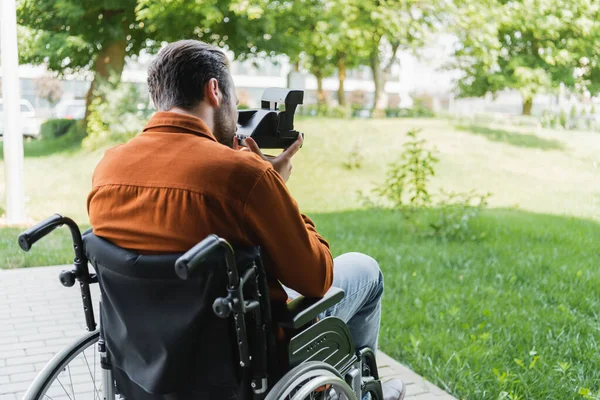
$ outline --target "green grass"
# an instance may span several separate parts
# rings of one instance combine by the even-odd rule
[[[69,264],[73,262],[74,255],[72,243],[70,234],[67,228],[63,227],[58,229],[35,244],[31,251],[26,253],[21,250],[17,242],[17,238],[23,228],[4,228],[0,229],[0,249],[2,249],[0,260],[4,269],[39,266]],[[90,227],[86,225],[80,225],[82,232]]]
[[[595,393],[600,392],[599,312],[600,308],[600,253],[596,252],[600,229],[600,224],[589,221],[508,210],[487,211],[471,227],[475,236],[486,233],[485,240],[474,242],[442,242],[412,234],[401,216],[387,211],[364,210],[313,215],[319,231],[330,240],[335,255],[350,251],[360,251],[371,255],[379,261],[385,277],[385,289],[380,347],[385,351],[461,399],[499,399],[503,390],[521,399],[579,399],[579,389],[588,389]]]
[[[298,119],[296,126],[307,135],[305,145],[295,158],[289,188],[303,210],[314,218],[320,231],[329,241],[335,254],[360,250],[378,259],[385,274],[385,290],[381,348],[461,399],[580,399],[587,389],[596,396],[600,391],[599,311],[600,295],[600,255],[596,250],[600,231],[600,193],[600,134],[538,130],[535,134],[493,126],[459,129],[442,120],[356,120]],[[484,236],[480,241],[446,242],[414,233],[399,215],[385,210],[364,210],[355,192],[369,189],[382,180],[387,164],[397,157],[406,139],[405,133],[412,128],[423,129],[422,137],[438,150],[440,163],[431,188],[461,191],[474,189],[494,194],[490,201],[493,208],[471,223],[472,237]],[[33,222],[59,211],[87,226],[85,200],[91,186],[91,174],[103,151],[87,152],[53,142],[25,144],[26,212]],[[58,230],[26,254],[20,251],[15,240],[20,228],[0,228],[0,268],[69,263],[73,259],[67,230]],[[363,161],[360,168],[349,170],[343,166],[355,147]],[[4,196],[4,171],[0,163],[0,205]]]
[[[538,148],[544,150],[563,150],[565,146],[562,142],[552,139],[546,139],[531,133],[517,133],[505,130],[505,129],[492,128],[474,125],[465,126],[460,124],[457,129],[479,135],[481,135],[492,141],[504,143],[519,147],[534,148]]]
[[[66,134],[58,138],[49,140],[29,139],[25,139],[23,143],[24,154],[26,158],[31,158],[47,156],[55,156],[58,154],[73,154],[79,152],[82,138],[74,134]],[[0,142],[0,160],[4,160],[3,146],[3,142]]]

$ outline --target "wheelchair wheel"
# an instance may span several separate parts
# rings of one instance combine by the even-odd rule
[[[328,364],[322,362],[313,361],[302,364],[294,368],[281,378],[269,393],[265,400],[303,400],[307,399],[330,400],[357,400],[357,397],[350,387],[342,378],[337,370]]]
[[[97,330],[85,335],[57,354],[44,368],[35,379],[22,400],[59,399],[99,399],[114,400],[114,386],[107,391],[103,382],[110,381],[112,387],[112,376],[108,370],[102,369],[98,352],[95,345],[99,339],[99,331]]]

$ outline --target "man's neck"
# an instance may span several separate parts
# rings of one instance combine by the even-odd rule
[[[187,110],[179,107],[175,107],[168,110],[168,112],[171,112],[188,115],[201,119],[207,126],[211,132],[214,132],[214,122],[212,117],[212,113],[202,107],[198,107],[192,110]]]

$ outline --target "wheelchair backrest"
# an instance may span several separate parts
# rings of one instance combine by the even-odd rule
[[[141,389],[150,394],[165,395],[215,387],[235,388],[240,382],[240,374],[231,319],[218,318],[212,311],[212,304],[215,298],[226,295],[227,281],[224,260],[217,258],[208,259],[202,272],[185,281],[178,278],[174,270],[174,263],[181,254],[155,255],[142,255],[121,248],[89,232],[84,235],[84,246],[87,257],[97,273],[102,294],[101,315],[101,327],[116,376],[122,376],[130,380],[137,391]],[[259,248],[236,248],[237,266],[250,265],[259,255]]]

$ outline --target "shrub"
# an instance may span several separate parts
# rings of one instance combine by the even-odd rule
[[[127,83],[116,84],[108,80],[100,83],[96,91],[96,96],[91,105],[87,125],[87,136],[82,143],[86,149],[95,149],[109,143],[122,142],[129,140],[141,131],[154,111],[151,107],[149,97],[135,85]]]
[[[303,116],[317,117],[340,118],[350,118],[352,114],[351,109],[347,107],[339,106],[334,106],[311,104],[303,105],[298,108],[297,114]]]
[[[389,118],[428,118],[436,116],[432,111],[426,108],[422,107],[414,107],[410,109],[406,108],[385,108],[385,116]]]
[[[410,139],[403,147],[404,147],[397,162],[390,164],[384,183],[375,189],[375,193],[380,197],[387,199],[392,205],[396,209],[407,211],[429,206],[431,203],[430,195],[428,189],[430,179],[435,175],[434,165],[439,161],[432,150],[427,150],[425,140],[418,138],[419,130],[412,130],[407,133]]]
[[[377,199],[382,200],[396,210],[402,213],[408,222],[412,224],[414,228],[422,231],[425,235],[438,237],[444,240],[455,239],[463,240],[468,239],[478,239],[478,237],[469,237],[469,222],[476,217],[486,206],[490,194],[481,195],[475,192],[459,193],[441,191],[437,194],[431,194],[429,188],[431,179],[435,174],[435,167],[439,160],[435,154],[435,150],[427,149],[427,142],[418,136],[419,130],[412,130],[407,133],[409,140],[404,146],[398,160],[390,164],[384,182],[374,189],[374,193],[377,198],[373,199],[359,193],[366,205],[371,207],[379,205]]]
[[[349,170],[358,169],[362,168],[362,163],[364,158],[360,151],[360,146],[356,142],[351,151],[348,155],[347,159],[342,163],[343,167]]]
[[[436,212],[433,219],[429,224],[432,229],[431,234],[445,239],[452,238],[463,240],[468,239],[479,239],[476,237],[468,237],[468,225],[471,220],[477,217],[482,210],[488,205],[488,200],[491,195],[488,193],[481,195],[473,191],[465,193],[445,192],[442,190],[439,198],[436,204]]]
[[[568,120],[566,112],[563,110],[561,110],[559,116],[559,121],[560,127],[565,128],[567,128],[567,124]]]
[[[49,119],[41,125],[40,130],[40,135],[42,139],[49,139],[56,138],[60,137],[64,135],[76,124],[76,120],[68,119]]]

